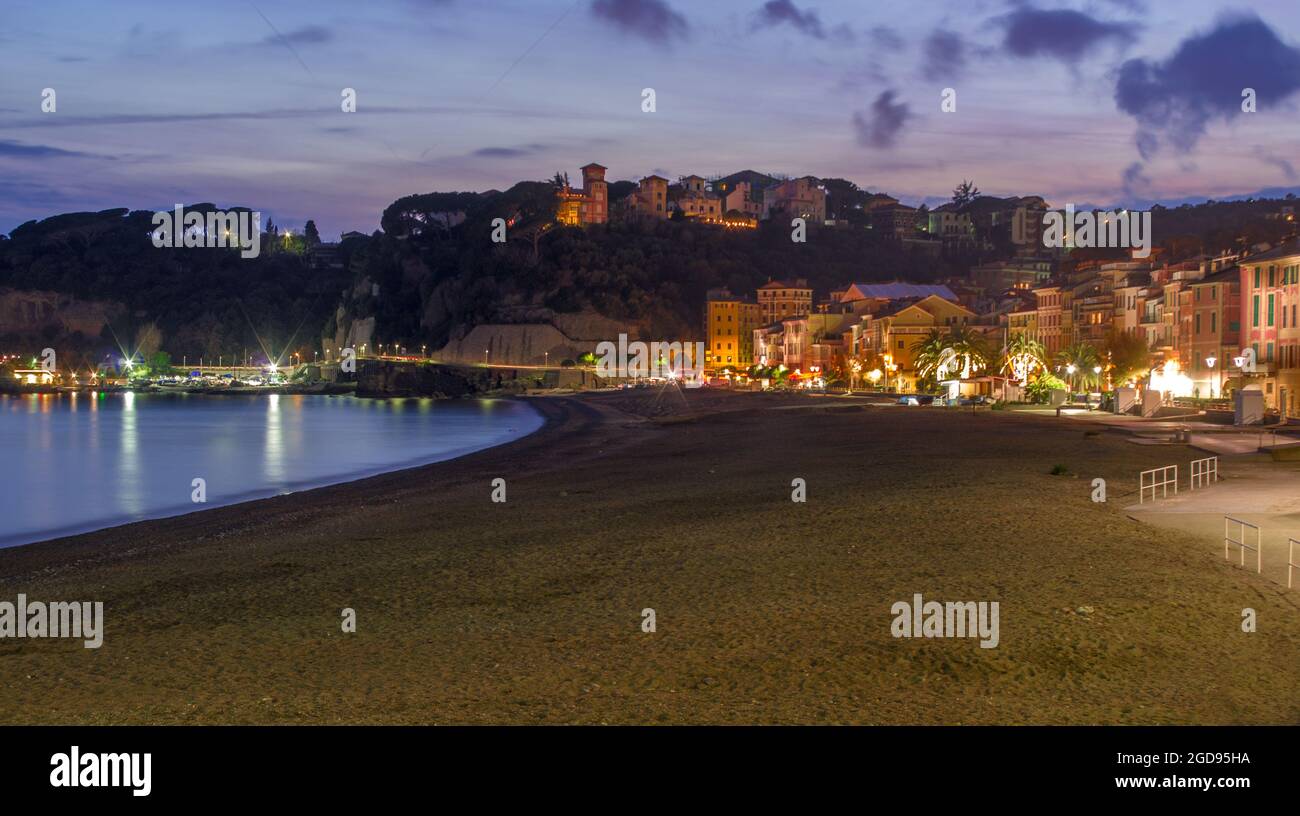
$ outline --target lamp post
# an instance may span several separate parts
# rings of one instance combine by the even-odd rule
[[[1215,366],[1217,362],[1217,358],[1212,355],[1206,358],[1205,361],[1207,366],[1211,371],[1211,381],[1210,398],[1214,400],[1215,388],[1215,382],[1217,378],[1217,373],[1215,370]]]

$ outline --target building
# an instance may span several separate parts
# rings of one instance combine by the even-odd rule
[[[1232,375],[1232,360],[1240,354],[1241,278],[1238,268],[1231,267],[1200,280],[1190,283],[1186,292],[1179,295],[1186,298],[1185,318],[1186,330],[1180,332],[1179,354],[1181,371],[1190,378],[1196,391],[1201,397],[1218,398],[1223,394],[1225,384]]]
[[[1011,289],[1031,290],[1036,287],[1047,284],[1053,274],[1054,264],[1050,259],[1031,257],[1026,257],[981,264],[970,269],[969,278],[973,284],[991,291],[1003,291]]]
[[[1058,285],[1035,288],[1033,291],[1037,299],[1037,320],[1038,340],[1043,345],[1045,353],[1051,358],[1074,343],[1072,300],[1072,290]]]
[[[792,282],[770,280],[757,290],[757,301],[760,308],[760,321],[762,325],[767,326],[789,317],[809,314],[812,310],[812,290],[805,279],[797,279]]]
[[[557,220],[561,223],[572,226],[582,226],[590,224],[603,224],[608,222],[608,185],[605,179],[606,167],[593,163],[580,168],[583,175],[583,188],[576,190],[566,185],[557,192]]]
[[[782,213],[788,218],[801,217],[819,224],[825,222],[826,212],[826,193],[819,180],[811,175],[798,178],[785,180],[763,190],[763,218],[770,218],[775,213]]]
[[[1240,259],[1241,320],[1241,345],[1253,350],[1256,372],[1242,371],[1243,386],[1259,385],[1264,392],[1265,404],[1270,408],[1282,410],[1287,416],[1295,415],[1300,409],[1300,329],[1298,307],[1300,300],[1300,245],[1292,243],[1255,255]]]
[[[876,207],[870,210],[871,227],[873,232],[884,237],[899,239],[911,237],[915,234],[918,215],[917,209],[903,204],[894,203]]]
[[[927,215],[926,229],[931,236],[940,240],[946,245],[958,247],[974,246],[976,239],[974,226],[969,213],[963,208],[951,202],[931,210]]]
[[[756,302],[733,294],[725,289],[709,290],[706,300],[706,350],[705,367],[717,371],[729,367],[737,371],[748,369],[755,364],[754,333],[760,324],[760,308]]]
[[[711,190],[709,183],[705,178],[697,175],[684,176],[680,181],[680,191],[673,205],[688,218],[702,218],[715,219],[720,218],[723,213],[721,198]]]
[[[655,175],[651,175],[639,180],[638,188],[630,197],[630,206],[633,213],[642,217],[661,219],[667,219],[670,215],[668,203],[668,179]]]
[[[728,189],[721,191],[723,214],[737,212],[754,219],[761,219],[764,215],[764,208],[762,191],[754,189],[749,182],[741,181],[728,185]]]
[[[917,300],[898,302],[893,308],[878,315],[864,315],[857,333],[857,346],[851,351],[864,361],[865,370],[880,370],[887,385],[903,390],[915,387],[917,376],[915,363],[916,349],[932,331],[948,332],[958,328],[972,328],[978,318],[974,312],[954,301],[934,294]]]

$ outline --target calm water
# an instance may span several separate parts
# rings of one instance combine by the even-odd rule
[[[118,394],[0,396],[0,546],[8,546],[335,483],[413,465],[444,460],[522,437],[542,426],[542,419],[531,407],[512,401],[365,400],[348,397],[271,395],[247,396]],[[198,477],[206,480],[206,505],[192,502],[192,481]]]

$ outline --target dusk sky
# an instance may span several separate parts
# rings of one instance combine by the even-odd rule
[[[746,170],[846,178],[913,203],[942,201],[961,178],[972,178],[986,194],[1043,194],[1051,203],[1130,204],[1152,199],[1219,198],[1300,184],[1300,37],[1294,0],[1263,0],[1246,9],[1214,0],[1059,2],[884,3],[841,0],[594,0],[266,0],[189,4],[137,1],[5,0],[0,31],[0,231],[61,212],[112,208],[157,209],[201,201],[253,207],[292,229],[313,217],[327,241],[348,229],[374,230],[384,207],[403,194],[500,188],[596,162],[607,165],[611,180]],[[1258,112],[1240,113],[1243,87],[1257,89]],[[358,91],[357,113],[339,109],[344,87]],[[940,112],[943,88],[957,90],[957,112]],[[643,114],[641,90],[655,88],[658,111]],[[43,88],[57,91],[57,112],[41,112]]]

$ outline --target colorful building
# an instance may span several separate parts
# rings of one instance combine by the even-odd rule
[[[809,314],[812,310],[812,290],[804,279],[797,279],[793,282],[770,280],[757,290],[757,299],[760,310],[760,320],[762,325],[770,325],[789,317]]]
[[[1300,332],[1298,308],[1300,301],[1300,245],[1293,243],[1257,255],[1241,258],[1240,265],[1241,316],[1241,345],[1254,350],[1255,372],[1241,372],[1244,386],[1259,385],[1264,393],[1265,404],[1270,408],[1283,410],[1289,417],[1300,411]]]
[[[650,175],[640,180],[637,191],[631,197],[631,209],[637,216],[660,219],[667,219],[670,214],[668,204],[668,179],[655,175]]]
[[[736,371],[748,369],[755,364],[754,343],[754,331],[760,324],[760,306],[753,301],[734,295],[726,289],[709,291],[706,301],[706,355],[705,364],[707,369],[718,371],[728,367]]]
[[[567,186],[558,191],[557,220],[561,223],[572,226],[580,226],[590,224],[603,224],[608,222],[608,187],[605,177],[606,167],[593,163],[580,168],[583,175],[583,187],[576,190]]]

